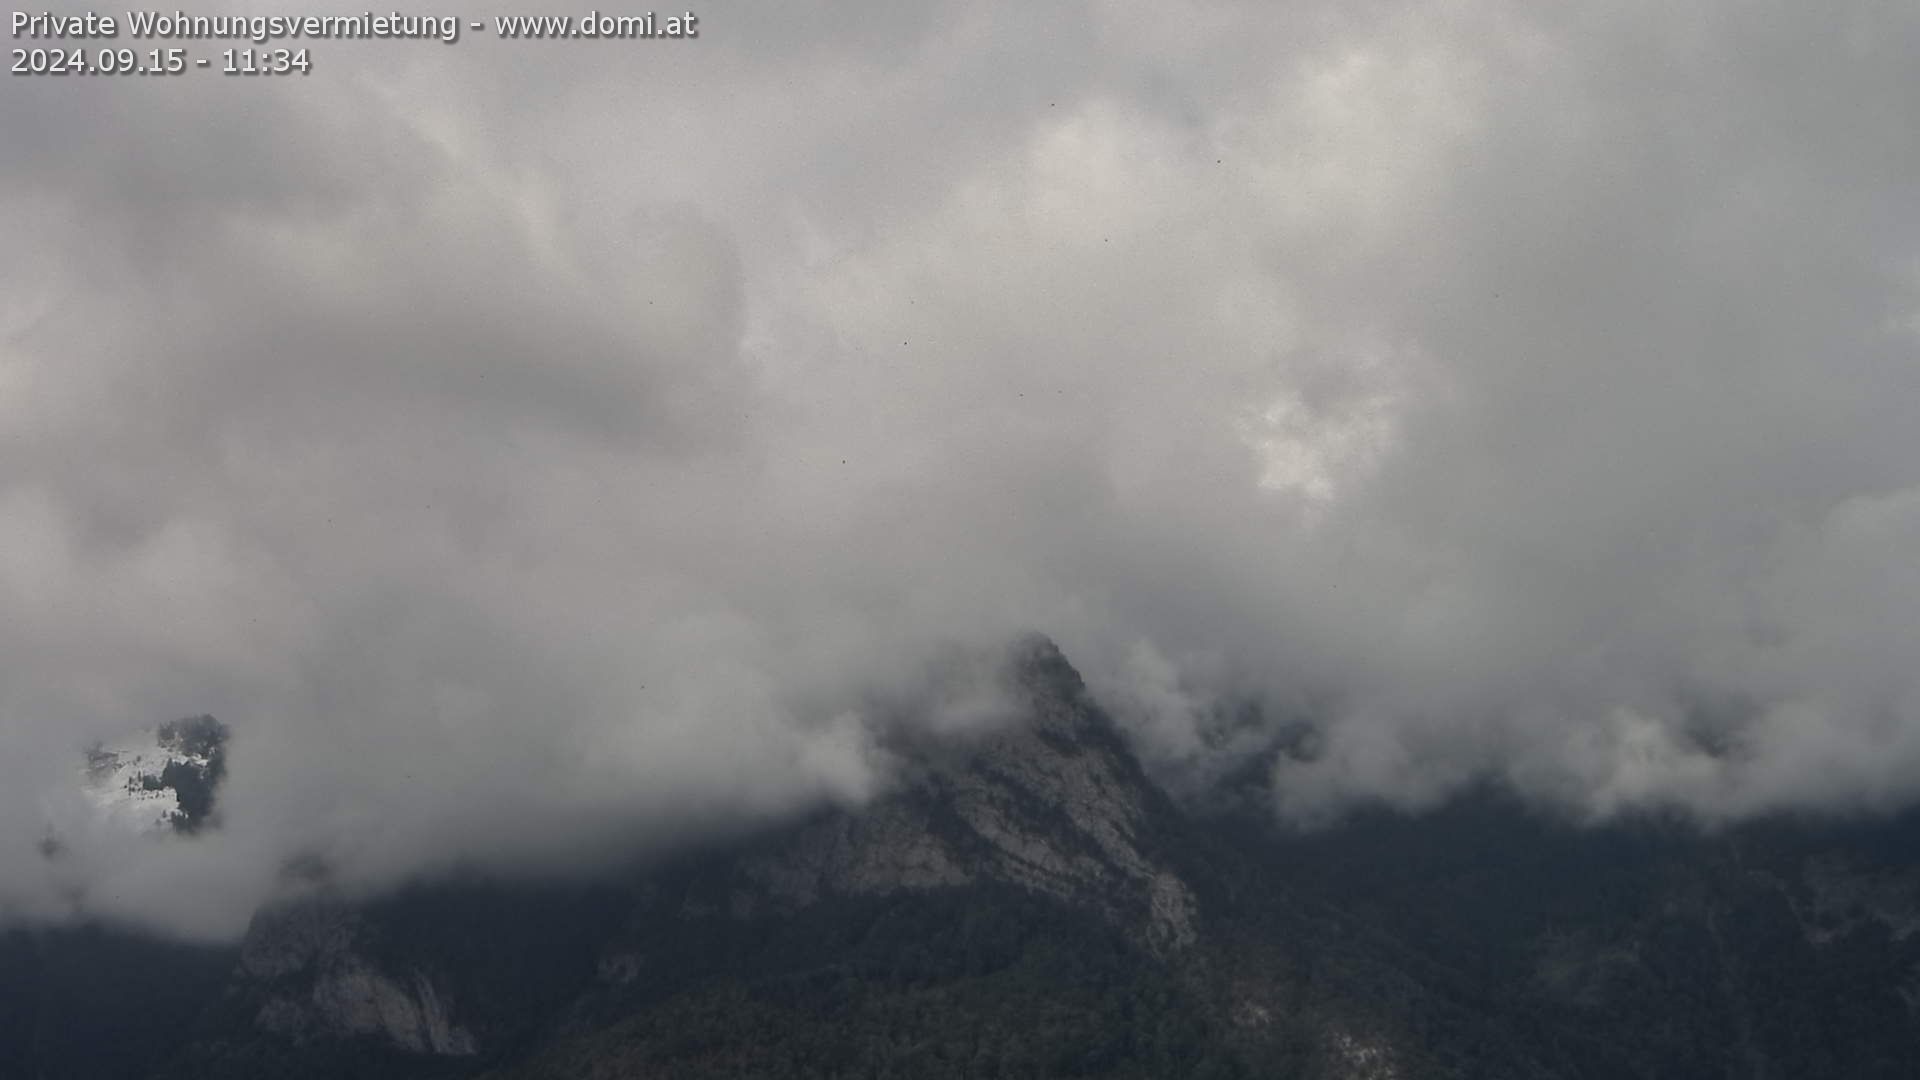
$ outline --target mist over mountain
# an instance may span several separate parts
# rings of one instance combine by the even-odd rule
[[[0,932],[0,1075],[42,1078],[406,1077],[751,1076],[1460,1078],[1717,1076],[1900,1077],[1920,1059],[1920,823],[1912,813],[1871,825],[1758,820],[1709,836],[1679,820],[1581,827],[1534,812],[1510,795],[1481,790],[1424,815],[1367,812],[1310,835],[1283,828],[1266,813],[1182,809],[1153,784],[1065,657],[1045,639],[1028,639],[994,665],[1004,716],[998,726],[898,730],[895,788],[871,801],[662,855],[638,853],[588,874],[546,878],[462,870],[359,896],[310,865],[252,920],[239,944],[190,945],[94,926]]]
[[[459,869],[549,877],[876,803],[906,785],[900,734],[994,730],[1010,712],[981,657],[1035,628],[1059,643],[1153,776],[1196,805],[1225,791],[1297,826],[1499,791],[1574,821],[1676,815],[1714,828],[1785,813],[1890,815],[1920,795],[1920,474],[1920,224],[1911,200],[1920,165],[1920,13],[1893,3],[1644,5],[1024,4],[960,1],[911,5],[788,4],[703,14],[699,39],[675,43],[329,42],[302,80],[16,78],[0,109],[0,703],[0,924],[133,926],[229,944],[309,866],[362,898]],[[84,752],[202,714],[229,726],[215,823],[155,835],[98,813]]]

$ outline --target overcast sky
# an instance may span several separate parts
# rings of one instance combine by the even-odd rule
[[[704,8],[694,42],[311,42],[309,77],[11,78],[0,110],[0,918],[107,915],[204,935],[234,934],[292,856],[315,854],[363,885],[468,860],[523,866],[869,797],[888,780],[873,702],[912,699],[932,660],[1034,629],[1054,635],[1163,777],[1190,784],[1303,720],[1320,734],[1272,774],[1275,812],[1308,823],[1372,801],[1419,808],[1486,778],[1587,819],[1653,806],[1719,821],[1776,808],[1889,809],[1920,793],[1920,9],[1903,0],[1837,3],[853,3],[728,1]],[[78,746],[203,711],[235,729],[222,829],[165,843],[113,835],[76,795]],[[984,690],[949,686],[924,722],[964,722]],[[1227,737],[1215,717],[1252,702],[1265,725]],[[49,828],[70,842],[58,864],[36,853]]]

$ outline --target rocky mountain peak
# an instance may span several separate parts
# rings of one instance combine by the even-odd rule
[[[1078,674],[1050,640],[1032,636],[1017,643],[1004,658],[1004,692],[1014,716],[989,730],[945,735],[907,748],[902,783],[867,806],[834,810],[702,859],[699,872],[660,873],[634,884],[624,926],[598,947],[595,968],[602,983],[624,984],[645,977],[645,945],[665,922],[745,925],[788,918],[817,905],[985,886],[1016,889],[1088,911],[1165,955],[1194,943],[1199,905],[1169,860],[1178,815],[1142,771],[1107,716],[1092,702]],[[316,899],[279,907],[257,917],[243,949],[235,986],[262,1031],[299,1041],[372,1035],[399,1049],[443,1055],[484,1053],[489,1032],[467,1018],[453,988],[462,981],[428,962],[410,963],[390,945],[403,936],[383,931],[379,912]]]
[[[742,863],[741,874],[776,906],[806,904],[831,895],[869,895],[988,882],[1012,884],[1095,909],[1119,925],[1138,930],[1158,949],[1180,949],[1195,938],[1196,901],[1167,858],[1177,814],[1147,778],[1106,714],[1090,698],[1080,677],[1050,640],[1034,635],[1014,645],[1007,657],[1004,680],[1018,718],[1005,726],[928,749],[915,764],[903,789],[864,808],[832,814]]]

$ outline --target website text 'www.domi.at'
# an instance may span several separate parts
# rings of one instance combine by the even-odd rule
[[[71,13],[13,11],[10,16],[13,75],[175,75],[212,66],[218,57],[224,74],[283,73],[306,74],[312,69],[306,46],[310,42],[365,40],[413,40],[457,44],[465,34],[512,40],[690,40],[700,37],[700,17],[692,11],[615,14],[592,10],[583,14],[495,15],[484,19],[393,11],[319,14],[194,14],[181,10]],[[240,43],[258,48],[193,54],[190,43]]]

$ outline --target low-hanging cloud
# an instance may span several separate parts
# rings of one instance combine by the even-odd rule
[[[1420,808],[1488,779],[1589,817],[1668,806],[1714,821],[1784,808],[1887,809],[1920,794],[1920,218],[1913,214],[1920,21],[1905,5],[1861,2],[1815,11],[1788,5],[1262,5],[802,4],[703,14],[701,38],[681,43],[323,43],[303,80],[19,80],[0,107],[0,217],[9,238],[0,314],[0,917],[108,916],[204,935],[231,934],[305,856],[367,888],[458,863],[556,866],[883,791],[891,771],[878,727],[954,656],[1035,628],[1054,635],[1165,777],[1192,786],[1272,754],[1271,797],[1289,819],[1321,820],[1367,800]],[[235,728],[220,828],[161,842],[102,829],[75,790],[78,746],[156,721],[211,711]],[[946,678],[936,724],[992,712],[986,681]]]

